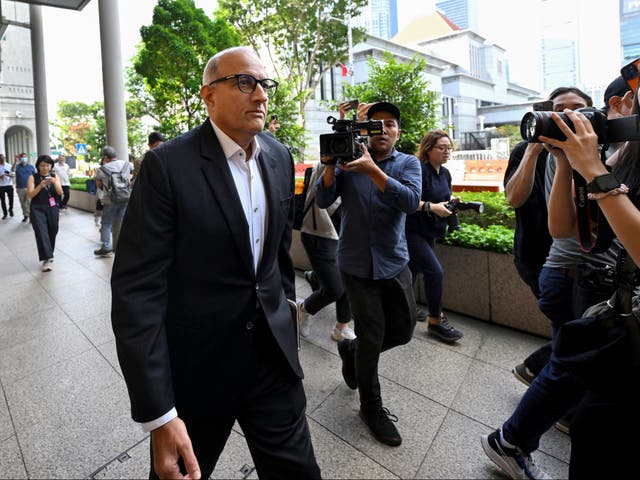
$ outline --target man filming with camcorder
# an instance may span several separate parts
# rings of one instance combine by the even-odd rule
[[[399,446],[403,440],[394,424],[399,419],[383,406],[378,371],[378,363],[381,352],[409,342],[412,336],[416,319],[416,308],[408,262],[409,258],[404,228],[406,216],[418,207],[421,189],[421,171],[418,159],[414,156],[397,151],[395,145],[400,136],[400,109],[389,102],[379,102],[374,104],[358,106],[358,120],[334,130],[338,135],[329,134],[328,140],[335,139],[333,156],[327,149],[327,137],[321,138],[321,162],[327,165],[318,183],[316,202],[320,208],[327,208],[340,196],[342,200],[341,227],[337,252],[338,265],[351,306],[357,339],[338,341],[338,349],[342,362],[342,375],[349,388],[360,391],[360,416],[378,441],[391,446]],[[361,123],[379,123],[370,126],[371,130],[378,129],[378,134],[371,131],[366,145],[360,142]],[[350,155],[350,147],[354,147],[354,155]]]

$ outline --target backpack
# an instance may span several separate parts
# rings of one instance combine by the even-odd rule
[[[125,161],[122,169],[117,172],[110,172],[104,167],[100,167],[101,171],[111,179],[106,189],[106,191],[112,203],[120,203],[127,202],[131,193],[131,187],[129,169],[130,168],[129,163]]]
[[[300,230],[305,216],[309,209],[313,206],[313,201],[305,208],[306,197],[309,186],[310,179],[312,174],[313,167],[309,167],[305,169],[303,191],[299,194],[294,194],[294,214],[293,229]]]

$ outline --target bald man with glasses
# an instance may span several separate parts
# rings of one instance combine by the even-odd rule
[[[133,419],[151,433],[151,478],[209,478],[237,419],[241,427],[260,478],[320,478],[305,414],[306,400],[301,381],[303,374],[298,356],[297,335],[287,299],[295,301],[294,271],[289,252],[293,215],[294,165],[289,151],[275,139],[263,133],[269,98],[275,94],[278,83],[266,77],[265,67],[253,50],[247,47],[237,47],[215,54],[205,67],[201,92],[209,117],[204,124],[147,152],[143,161],[122,228],[112,275],[112,319],[119,359],[131,399]]]

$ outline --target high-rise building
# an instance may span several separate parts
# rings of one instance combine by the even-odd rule
[[[393,37],[398,31],[398,15],[397,0],[370,0],[369,5],[365,7],[360,15],[354,19],[354,25],[363,28],[371,35],[387,40]]]
[[[436,8],[442,12],[448,19],[461,29],[469,29],[478,32],[479,23],[478,22],[479,17],[478,12],[478,0],[445,0],[443,1],[436,2]]]
[[[541,0],[538,5],[541,10],[540,18],[542,19],[541,32],[541,70],[543,85],[543,91],[548,92],[559,86],[576,86],[581,84],[579,58],[579,40],[580,36],[578,16],[579,8],[576,0]]]
[[[626,64],[640,57],[640,1],[636,0],[620,0],[620,40],[622,52],[622,63]]]

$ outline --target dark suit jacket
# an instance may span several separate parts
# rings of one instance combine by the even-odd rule
[[[211,124],[208,119],[204,124],[147,153],[136,181],[121,230],[112,275],[112,321],[120,364],[129,390],[133,419],[140,422],[151,421],[167,412],[175,405],[180,416],[202,416],[217,408],[228,408],[245,386],[245,374],[251,350],[248,321],[255,321],[257,303],[261,306],[270,328],[294,375],[302,378],[294,330],[286,298],[295,299],[293,266],[289,254],[293,208],[294,164],[289,151],[274,139],[264,134],[258,135],[262,149],[258,159],[265,186],[268,209],[268,223],[262,258],[256,275],[254,271],[247,224],[228,164]]]

